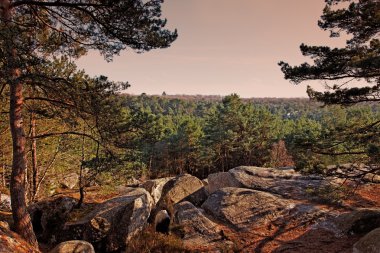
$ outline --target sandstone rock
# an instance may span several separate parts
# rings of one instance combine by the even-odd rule
[[[61,187],[65,188],[72,189],[78,185],[79,181],[79,175],[76,173],[70,173],[66,175],[65,175],[61,181],[60,182]]]
[[[63,242],[58,245],[52,250],[48,253],[95,253],[95,251],[92,245],[89,243],[85,241],[73,240],[74,241],[69,241]]]
[[[34,230],[39,240],[43,242],[54,243],[56,240],[55,235],[60,234],[63,228],[64,223],[67,219],[70,213],[74,207],[77,203],[76,199],[68,197],[58,197],[60,198],[50,199],[40,202],[34,204],[29,207],[29,211],[32,221]]]
[[[221,220],[234,229],[246,229],[252,226],[257,226],[265,224],[275,219],[285,212],[294,207],[290,201],[282,199],[278,196],[265,192],[248,189],[227,187],[229,188],[223,188],[211,194],[202,207],[207,212],[217,219]]]
[[[154,201],[154,203],[158,203],[161,197],[163,186],[170,180],[174,178],[172,177],[167,177],[165,178],[156,179],[152,180],[148,180],[142,184],[142,187],[150,193]]]
[[[219,234],[220,230],[217,224],[208,219],[202,212],[201,210],[196,207],[191,203],[187,201],[185,201],[175,205],[174,214],[174,223],[182,227],[185,231],[183,240],[190,241],[202,243],[207,243],[216,240],[222,239],[221,235]]]
[[[0,226],[0,253],[36,253],[40,252],[36,249],[35,249],[29,244],[25,241],[17,234],[4,227]]]
[[[364,209],[359,209],[352,212],[335,215],[329,218],[317,225],[317,227],[321,227],[328,230],[332,231],[338,237],[347,236],[345,235],[363,234],[363,235],[373,230],[380,227],[380,209],[372,208],[362,208]]]
[[[174,212],[174,205],[179,202],[187,200],[197,206],[201,205],[207,197],[207,195],[201,180],[193,176],[186,174],[184,174],[170,180],[164,185],[162,192],[161,198],[157,205],[159,209],[164,209],[168,211],[171,216]]]
[[[209,194],[211,194],[216,191],[222,188],[229,187],[242,187],[243,185],[237,180],[234,177],[231,173],[227,172],[220,172],[218,173],[210,174],[207,179],[208,183],[207,187],[206,188]]]
[[[279,169],[242,166],[230,170],[229,172],[236,181],[241,184],[241,188],[247,188],[257,190],[264,191],[281,195],[282,197],[294,199],[304,199],[308,197],[307,189],[316,189],[327,186],[329,183],[321,178],[317,176],[304,176],[296,172],[292,169],[283,170]],[[232,187],[236,187],[235,181],[233,181]]]
[[[90,212],[76,221],[66,223],[63,232],[65,239],[83,239],[92,243],[97,250],[102,251],[119,251],[125,248],[132,237],[142,230],[147,223],[148,218],[154,203],[149,193],[144,188],[132,188],[132,190],[122,196],[113,198],[102,203],[97,206]]]
[[[376,253],[380,252],[380,239],[379,241],[380,235],[380,228],[378,228],[373,230],[367,234],[356,243],[354,244],[353,249],[353,253]]]
[[[11,200],[10,196],[2,193],[0,193],[0,210],[5,211],[9,211],[7,212],[11,211]]]

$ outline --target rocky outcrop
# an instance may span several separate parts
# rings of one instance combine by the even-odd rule
[[[199,209],[189,202],[185,201],[175,205],[174,213],[173,218],[174,226],[180,227],[182,232],[181,236],[185,245],[206,245],[211,246],[210,243],[215,248],[216,245],[224,240],[222,235],[223,233],[219,225],[215,223],[205,216],[201,209]]]
[[[353,249],[353,253],[376,253],[380,252],[380,239],[379,241],[380,235],[380,228],[376,228],[378,229],[373,230],[367,234],[356,243],[354,245]]]
[[[60,182],[61,187],[63,188],[72,189],[78,185],[79,181],[79,175],[76,173],[70,173],[66,175],[65,175]]]
[[[69,241],[63,242],[58,245],[52,250],[48,253],[95,253],[95,251],[92,245],[89,243],[85,241],[75,240],[71,241]]]
[[[154,203],[158,203],[159,199],[160,200],[162,192],[164,185],[170,180],[174,178],[172,177],[167,177],[165,178],[161,178],[152,180],[148,180],[143,183],[142,186],[143,188],[149,192],[152,197],[154,201]]]
[[[164,209],[168,211],[171,216],[174,212],[174,205],[182,201],[188,201],[192,203],[197,206],[199,206],[204,202],[207,197],[207,195],[201,180],[193,176],[186,174],[174,178],[170,180],[165,184],[163,188],[161,197],[157,205],[157,209]]]
[[[248,189],[227,187],[229,188],[223,188],[211,194],[202,207],[205,211],[214,217],[224,222],[231,227],[238,230],[243,229],[248,229],[253,225],[257,226],[265,224],[283,214],[293,207],[290,202],[272,194],[264,192]]]
[[[32,221],[34,230],[36,234],[38,239],[43,242],[54,243],[57,239],[55,235],[60,234],[63,228],[64,222],[67,220],[70,213],[77,203],[76,199],[68,197],[58,197],[60,198],[50,199],[34,204],[29,207],[29,211]]]
[[[82,239],[92,243],[97,250],[110,252],[120,250],[126,247],[131,238],[144,228],[146,224],[153,205],[153,200],[147,191],[141,188],[135,188],[122,196],[113,198],[96,206],[93,210],[73,222],[67,222],[64,228],[62,237],[66,239]]]
[[[280,195],[285,198],[296,199],[304,199],[309,197],[306,189],[312,189],[314,190],[328,185],[328,181],[323,181],[322,178],[315,176],[304,176],[294,171],[294,169],[283,169],[265,168],[257,167],[241,166],[228,171],[230,172],[226,172],[211,174],[208,179],[209,184],[207,188],[210,193],[225,187],[237,187],[251,189],[268,192]]]
[[[38,253],[40,252],[36,249],[35,249],[17,234],[2,226],[0,226],[0,253]]]

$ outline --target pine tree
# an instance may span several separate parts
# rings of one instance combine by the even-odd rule
[[[29,75],[29,69],[46,61],[46,58],[55,54],[60,54],[75,57],[79,57],[91,49],[99,50],[107,60],[111,60],[112,56],[128,47],[141,52],[157,48],[166,48],[177,38],[176,32],[171,32],[165,29],[166,20],[160,18],[162,1],[123,0],[109,1],[92,0],[84,1],[64,1],[56,0],[50,1],[0,0],[1,13],[0,26],[0,54],[2,61],[1,75],[7,79],[0,86],[1,91],[8,84],[10,91],[10,127],[12,135],[13,149],[13,158],[11,184],[12,209],[15,231],[36,247],[37,243],[26,207],[24,182],[26,165],[25,148],[26,141],[23,124],[24,84],[23,79]],[[45,90],[48,94],[55,90],[50,87]]]

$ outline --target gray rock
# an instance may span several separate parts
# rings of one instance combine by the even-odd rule
[[[231,173],[227,172],[220,172],[218,173],[210,174],[207,179],[208,183],[206,189],[208,192],[210,194],[222,188],[229,187],[242,187],[243,185],[237,180],[235,178]]]
[[[363,208],[351,212],[340,214],[333,215],[324,221],[316,225],[316,229],[320,227],[333,232],[337,237],[340,237],[348,235],[361,234],[365,234],[375,229],[380,227],[380,209],[376,208]]]
[[[124,195],[106,201],[98,205],[90,212],[76,221],[66,223],[61,236],[66,239],[83,239],[92,243],[97,248],[109,251],[116,251],[124,249],[132,237],[142,230],[146,226],[148,218],[154,204],[150,195],[144,188],[131,188],[134,189]]]
[[[1,193],[0,194],[0,210],[6,211],[10,212],[11,210],[11,197],[8,195]]]
[[[223,188],[211,194],[202,207],[205,211],[214,217],[222,221],[234,229],[247,229],[253,226],[258,226],[263,225],[277,218],[285,213],[288,213],[290,209],[295,206],[291,202],[273,194],[249,189],[235,188],[227,187],[229,188]]]
[[[205,216],[203,210],[196,207],[190,202],[185,201],[175,205],[174,215],[174,226],[180,227],[182,231],[182,239],[185,246],[191,248],[198,247],[201,245],[207,245],[207,247],[213,249],[222,248],[226,249],[232,243],[223,237],[223,232],[219,225],[215,223]]]
[[[76,173],[70,173],[66,175],[65,175],[60,182],[61,187],[65,188],[72,189],[77,186],[78,186],[79,180],[79,175]]]
[[[379,253],[380,251],[380,239],[379,241],[380,235],[380,228],[378,228],[373,230],[367,234],[356,243],[354,244],[353,249],[353,253]]]
[[[309,198],[307,191],[307,189],[316,189],[327,186],[329,183],[316,176],[304,176],[296,172],[292,169],[286,170],[282,170],[271,168],[250,167],[246,166],[242,166],[230,170],[229,172],[236,181],[241,184],[241,188],[246,188],[274,193],[280,195],[285,198],[298,199],[304,199]],[[235,187],[236,183],[235,182],[230,186]]]
[[[63,242],[58,245],[52,250],[48,253],[95,253],[94,247],[89,243],[85,241],[75,240],[71,240],[73,241],[69,241]]]
[[[165,177],[167,178],[162,178],[158,179],[150,180],[145,181],[142,185],[142,187],[150,193],[154,201],[154,203],[158,203],[161,197],[163,186],[170,180],[174,178],[172,177]]]
[[[188,201],[192,203],[197,206],[201,205],[207,197],[207,195],[201,180],[193,176],[186,174],[184,174],[170,180],[165,184],[163,188],[161,197],[157,205],[159,209],[164,209],[168,211],[171,216],[174,212],[174,205],[182,201]]]

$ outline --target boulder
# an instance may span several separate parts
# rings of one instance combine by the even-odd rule
[[[208,183],[206,187],[207,192],[210,194],[222,188],[229,187],[242,187],[243,185],[237,180],[235,178],[231,173],[227,172],[220,172],[218,173],[210,174],[207,179]]]
[[[349,235],[363,235],[375,229],[380,227],[380,208],[363,208],[351,212],[335,215],[331,217],[325,221],[318,224],[318,227],[322,227],[333,232],[338,237]]]
[[[48,253],[95,253],[95,251],[92,245],[89,243],[85,241],[75,240],[71,241],[62,242],[53,249]]]
[[[58,197],[60,198],[49,199],[33,204],[28,208],[31,217],[34,230],[38,239],[43,242],[51,243],[55,243],[56,241],[55,235],[59,235],[63,229],[64,223],[77,203],[76,199],[68,197]]]
[[[380,235],[380,228],[378,228],[373,230],[367,234],[356,243],[354,244],[353,249],[353,253],[376,253],[380,252],[380,239],[379,241]]]
[[[143,183],[142,186],[142,187],[150,193],[153,199],[155,204],[160,200],[162,192],[162,190],[164,186],[169,180],[173,179],[173,177],[167,177],[165,178],[161,178],[152,180],[148,180]]]
[[[0,210],[10,212],[11,210],[11,200],[10,196],[2,193],[0,193]]]
[[[2,226],[0,226],[0,253],[37,253],[40,252],[36,249],[35,249],[17,234]]]
[[[199,179],[195,177],[188,174],[184,174],[169,180],[164,186],[162,190],[162,194],[160,199],[158,203],[157,202],[158,209],[164,209],[168,211],[171,216],[174,212],[174,205],[182,201],[188,201],[192,203],[196,206],[200,206],[204,202],[207,197],[207,194],[204,187],[203,182]]]
[[[148,218],[154,203],[149,193],[144,188],[132,188],[125,195],[113,198],[95,206],[92,211],[85,213],[82,217],[78,217],[76,221],[66,223],[61,234],[63,239],[69,240],[76,239],[82,239],[92,243],[96,249],[101,252],[118,251],[125,249],[130,239],[143,229],[147,223]]]
[[[203,203],[202,208],[209,214],[225,223],[230,227],[238,230],[243,229],[247,229],[253,226],[258,226],[263,225],[275,219],[295,206],[291,202],[273,194],[249,189],[227,187],[219,190],[210,195],[208,199]]]
[[[316,189],[327,186],[329,183],[318,176],[304,176],[296,172],[292,169],[279,169],[255,167],[242,166],[230,170],[229,172],[234,179],[230,187],[236,187],[236,181],[240,184],[242,188],[246,188],[274,193],[280,195],[285,198],[298,199],[304,199],[309,198],[307,191],[307,189]]]
[[[70,173],[66,175],[65,175],[60,182],[61,187],[63,188],[72,189],[78,185],[79,181],[79,175],[76,173]]]
[[[174,227],[179,226],[181,229],[181,234],[184,245],[190,248],[195,248],[201,245],[206,245],[214,249],[218,247],[218,243],[224,245],[229,242],[223,242],[224,238],[223,233],[219,225],[215,223],[205,216],[201,209],[199,209],[189,202],[186,201],[179,203],[174,206],[174,213],[173,217]]]

